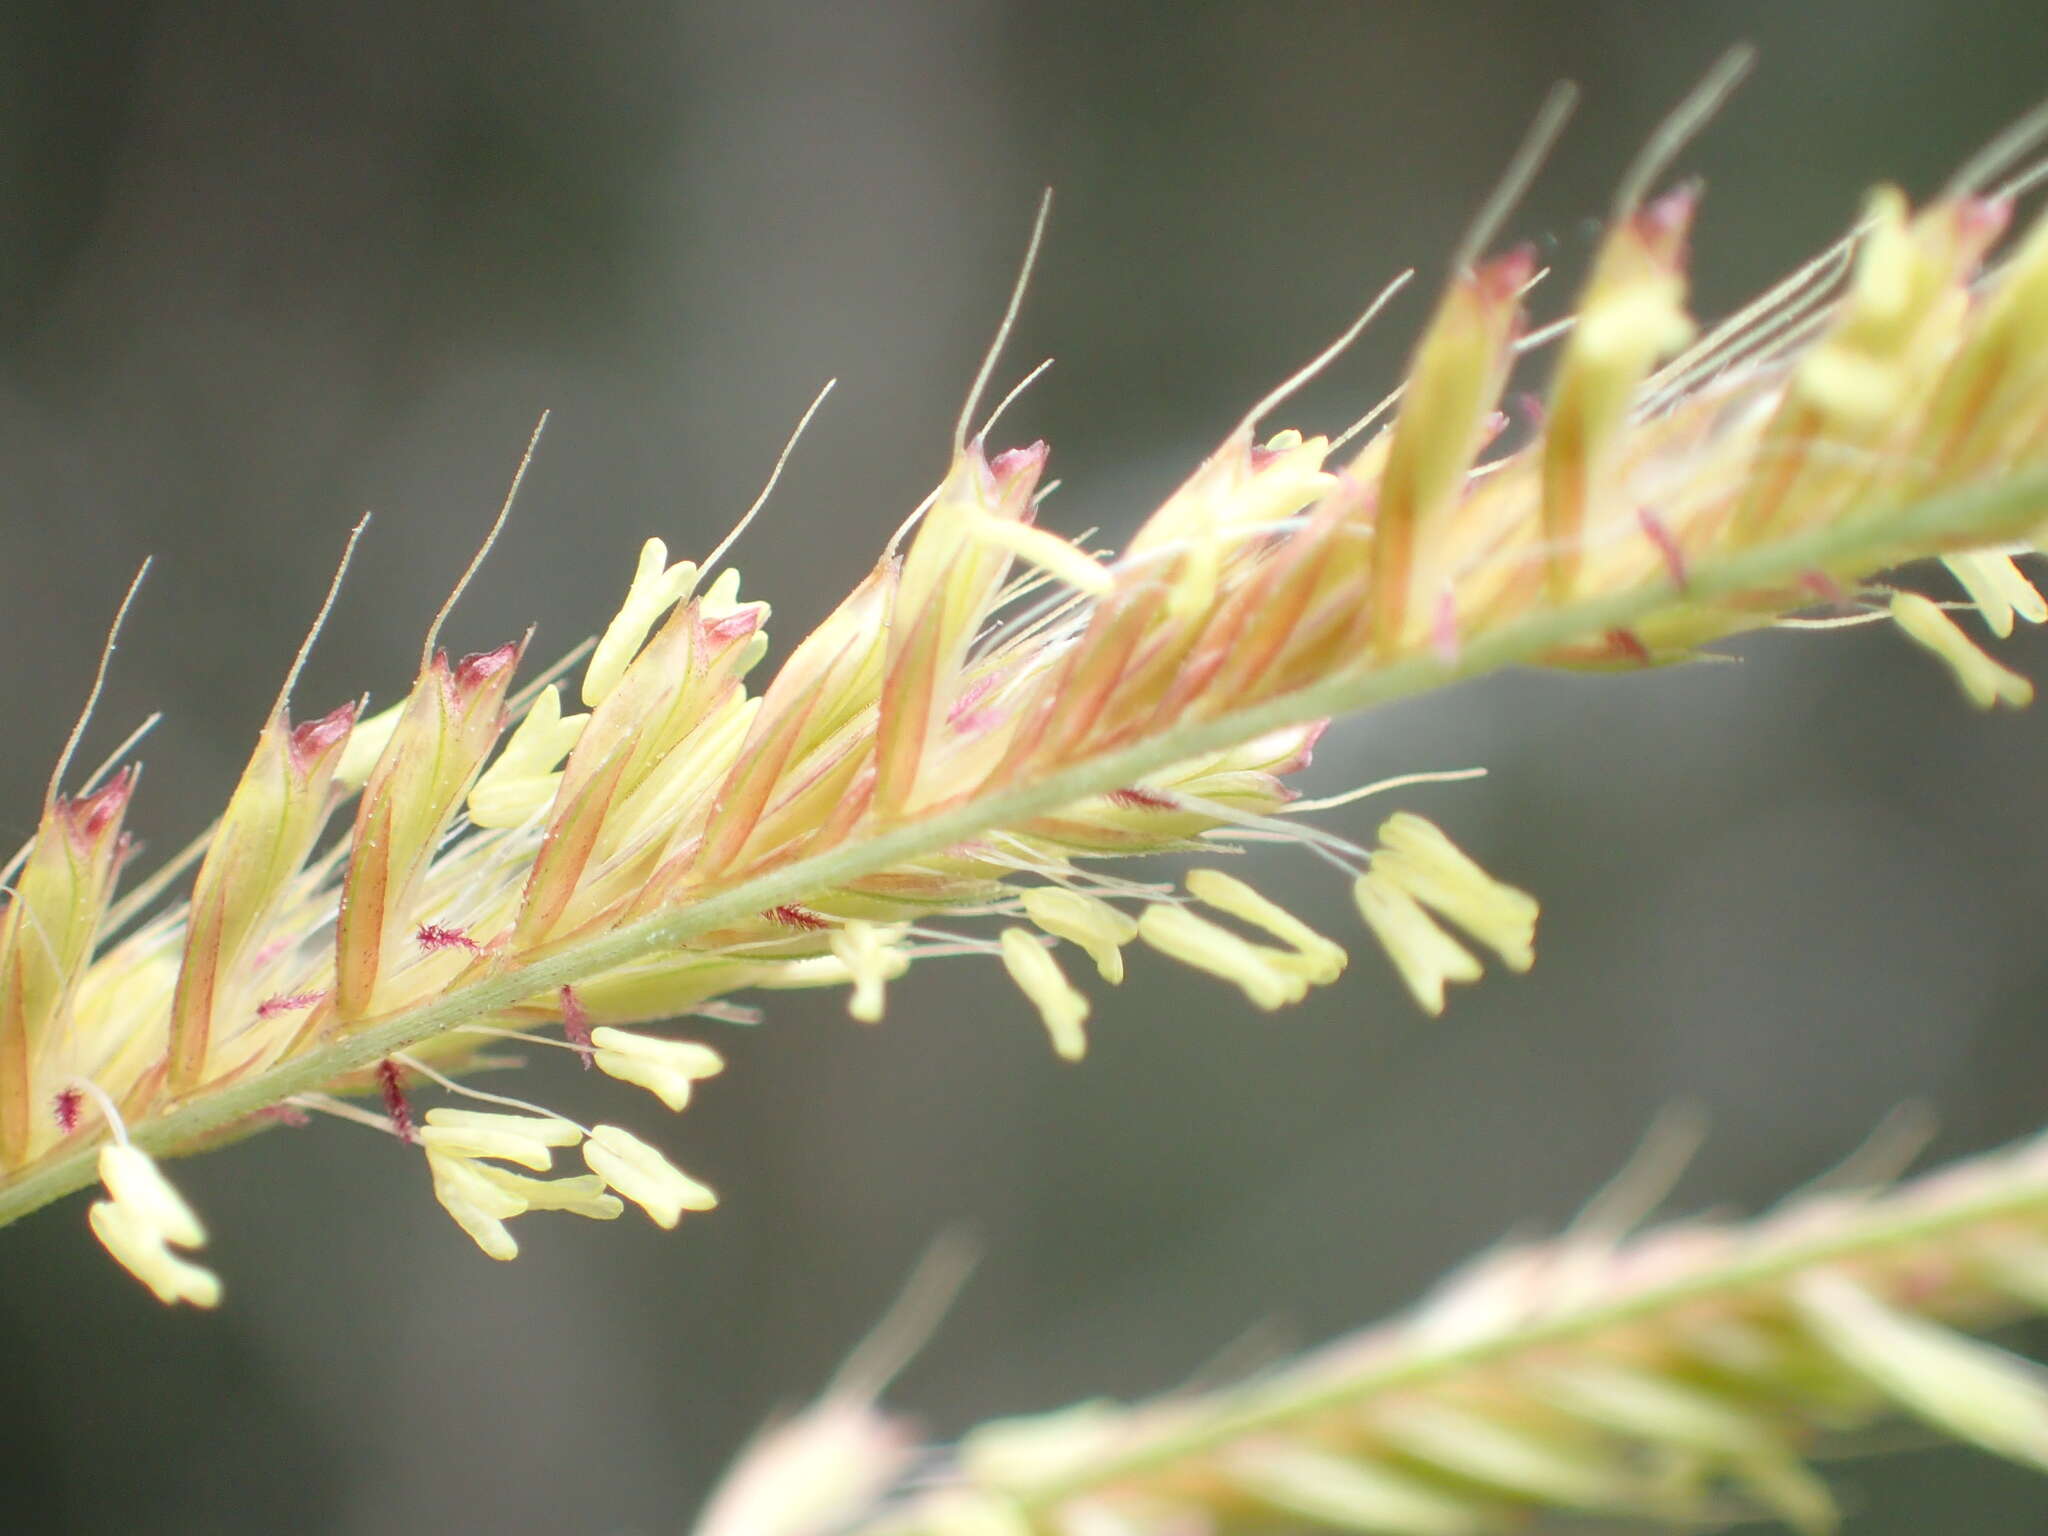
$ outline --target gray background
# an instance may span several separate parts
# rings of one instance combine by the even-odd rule
[[[609,614],[644,535],[701,552],[750,498],[789,423],[825,376],[844,381],[738,559],[786,650],[942,470],[946,437],[1045,183],[1061,203],[1009,373],[1058,355],[1005,434],[1053,440],[1057,526],[1124,532],[1262,389],[1312,351],[1396,268],[1438,265],[1552,78],[1586,85],[1581,119],[1513,226],[1571,269],[1628,154],[1727,42],[1757,39],[1763,68],[1687,162],[1710,182],[1697,248],[1701,307],[1721,312],[1837,233],[1880,175],[1924,192],[2048,85],[2039,0],[1671,4],[761,4],[743,6],[21,4],[0,10],[0,460],[5,467],[4,843],[21,838],[121,586],[144,552],[158,556],[101,713],[96,746],[162,707],[134,825],[161,851],[198,829],[225,793],[354,516],[379,516],[299,695],[305,709],[402,689],[424,624],[476,542],[538,410],[556,415],[507,537],[449,631],[467,649],[539,626],[552,655]],[[1619,681],[1516,676],[1340,726],[1317,757],[1312,785],[1484,762],[1491,780],[1406,797],[1547,903],[1538,970],[1461,995],[1443,1023],[1419,1021],[1365,942],[1345,983],[1274,1019],[1163,963],[1103,1001],[1088,1063],[1063,1069],[988,966],[932,966],[899,988],[884,1028],[851,1026],[832,999],[782,998],[680,1124],[625,1088],[542,1063],[522,1085],[566,1111],[655,1130],[726,1202],[678,1234],[533,1218],[516,1265],[485,1262],[431,1203],[420,1168],[384,1140],[333,1124],[276,1135],[180,1168],[231,1290],[219,1316],[162,1313],[92,1245],[75,1199],[0,1235],[0,1524],[18,1531],[675,1532],[755,1420],[818,1385],[940,1227],[971,1223],[987,1247],[980,1277],[896,1396],[941,1434],[985,1416],[1166,1387],[1254,1325],[1305,1342],[1373,1318],[1503,1231],[1553,1227],[1621,1161],[1657,1105],[1687,1095],[1711,1108],[1715,1134],[1677,1203],[1754,1205],[1831,1160],[1903,1098],[1936,1106],[1943,1153],[1982,1147],[2048,1121],[2039,916],[2048,900],[2048,715],[1974,717],[1934,667],[1891,635],[1767,636],[1741,665]],[[1941,1451],[1846,1469],[1857,1534],[2040,1530],[2048,1488],[1972,1455]],[[1304,427],[1341,425],[1390,382],[1423,305],[1414,298],[1300,405]],[[1345,893],[1308,859],[1264,856],[1263,885],[1349,937]],[[2030,637],[2009,654],[2048,677],[2048,648]]]

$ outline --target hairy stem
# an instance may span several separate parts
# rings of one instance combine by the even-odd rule
[[[761,875],[673,912],[659,914],[451,990],[430,1005],[354,1027],[348,1034],[239,1081],[195,1095],[177,1108],[132,1126],[132,1139],[151,1151],[170,1151],[293,1095],[325,1086],[390,1054],[564,985],[573,985],[761,912],[1133,782],[1176,763],[1291,725],[1377,706],[1540,657],[1569,643],[1641,622],[1669,606],[1783,587],[1811,570],[1864,570],[1934,549],[1989,543],[2036,526],[2048,515],[2048,474],[2032,473],[1744,549],[1690,569],[1682,592],[1668,582],[1574,600],[1470,637],[1453,659],[1423,653],[1365,671],[1351,672],[1229,714],[1174,727],[1142,742],[1083,761],[1037,781],[919,817]],[[68,1149],[0,1188],[1,1226],[93,1181],[97,1148]]]

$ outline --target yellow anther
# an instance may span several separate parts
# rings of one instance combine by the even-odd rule
[[[1012,926],[1001,933],[1002,961],[1012,980],[1039,1011],[1056,1053],[1064,1060],[1077,1061],[1085,1055],[1087,1043],[1083,1026],[1090,1010],[1088,998],[1072,986],[1045,945],[1027,929]]]
[[[1019,1510],[1016,1503],[1001,1494],[948,1488],[918,1504],[918,1520],[934,1536],[1033,1536],[1033,1522]]]
[[[1348,962],[1345,950],[1242,881],[1223,872],[1210,869],[1190,870],[1185,883],[1190,893],[1205,904],[1263,930],[1290,947],[1302,963],[1297,969],[1310,985],[1326,985],[1336,980]]]
[[[1873,226],[1861,251],[1845,307],[1850,320],[1874,329],[1898,321],[1904,315],[1916,288],[1917,253],[1913,244],[1908,200],[1895,186],[1875,187],[1867,200],[1866,215]]]
[[[1882,427],[1902,406],[1918,398],[1932,367],[1943,366],[1964,305],[1968,280],[1990,232],[1960,217],[1965,210],[1954,202],[1935,205],[1915,219],[1903,194],[1891,186],[1873,191],[1866,208],[1867,232],[1834,325],[1800,364],[1792,378],[1792,394],[1827,414],[1832,428],[1861,432]]]
[[[179,1192],[170,1184],[150,1156],[134,1145],[109,1145],[102,1148],[97,1162],[100,1179],[116,1202],[168,1242],[188,1249],[203,1246],[207,1241],[203,1225]]]
[[[1137,937],[1138,921],[1101,899],[1056,886],[1036,886],[1022,892],[1021,897],[1026,916],[1045,932],[1078,945],[1090,956],[1103,980],[1112,985],[1120,984],[1125,973],[1121,947]]]
[[[490,1113],[436,1108],[428,1111],[420,1139],[430,1152],[457,1158],[493,1158],[514,1162],[537,1171],[547,1171],[552,1165],[551,1148],[575,1145],[581,1138],[581,1131],[569,1122],[550,1117]]]
[[[150,1225],[134,1208],[117,1201],[94,1202],[88,1213],[90,1227],[112,1257],[144,1283],[165,1304],[183,1302],[208,1309],[218,1304],[221,1294],[220,1280],[209,1270],[176,1256],[166,1244],[164,1234]]]
[[[439,1153],[430,1146],[427,1155],[436,1201],[488,1257],[506,1262],[516,1257],[520,1249],[503,1222],[529,1209],[526,1198],[488,1179],[482,1167],[463,1156]]]
[[[1648,364],[1678,351],[1692,340],[1696,329],[1683,307],[1682,285],[1675,278],[1664,283],[1648,284],[1608,297],[1583,316],[1574,330],[1589,364],[1635,375],[1648,372]],[[1640,381],[1631,377],[1631,386]]]
[[[1301,1000],[1309,990],[1307,981],[1276,961],[1287,958],[1255,945],[1180,906],[1157,904],[1147,907],[1139,922],[1139,938],[1172,958],[1237,985],[1257,1007],[1269,1011]]]
[[[770,638],[764,630],[755,630],[741,645],[737,658],[732,665],[732,675],[736,678],[742,678],[749,674],[767,655],[770,649]],[[749,707],[758,707],[759,699],[747,700]]]
[[[471,822],[486,829],[519,826],[551,803],[562,775],[556,770],[575,744],[589,718],[588,714],[562,715],[559,688],[551,684],[541,691],[494,761],[480,777],[467,798]]]
[[[1223,537],[1218,521],[1209,509],[1202,509],[1198,517],[1193,519],[1183,540],[1181,560],[1167,596],[1166,611],[1169,618],[1178,622],[1188,622],[1207,612],[1215,602],[1221,571]]]
[[[437,1196],[445,1206],[450,1195],[458,1195],[476,1211],[495,1221],[507,1220],[525,1212],[530,1206],[522,1195],[487,1178],[485,1166],[463,1155],[443,1152],[429,1146],[426,1159],[435,1183]]]
[[[1374,855],[1372,869],[1379,879],[1436,911],[1497,952],[1504,963],[1517,972],[1528,970],[1534,963],[1534,934],[1540,906],[1533,896],[1496,879],[1461,850],[1433,823],[1411,813],[1398,813],[1379,828],[1381,850]]]
[[[427,1125],[457,1129],[494,1130],[512,1129],[522,1137],[547,1147],[573,1147],[582,1139],[583,1132],[571,1121],[552,1115],[531,1115],[472,1110],[450,1107],[435,1107],[427,1111],[424,1118]]]
[[[1263,446],[1263,452],[1271,456],[1257,466],[1231,499],[1224,524],[1231,527],[1262,526],[1290,518],[1323,496],[1336,484],[1336,478],[1321,468],[1329,452],[1329,438],[1320,435],[1306,440],[1295,428],[1278,432]]]
[[[359,790],[365,784],[395,733],[405,709],[406,701],[402,700],[388,708],[357,722],[343,748],[334,775],[334,783],[348,790]]]
[[[828,948],[845,966],[854,986],[847,1010],[855,1020],[865,1023],[877,1023],[884,1014],[885,983],[901,975],[908,967],[908,958],[888,942],[882,929],[873,924],[855,920],[845,924],[831,935]]]
[[[669,1040],[602,1026],[592,1032],[591,1042],[596,1048],[593,1060],[598,1068],[614,1078],[647,1089],[673,1111],[680,1112],[690,1101],[693,1083],[723,1071],[724,1059],[712,1048],[693,1042]]]
[[[975,518],[971,525],[974,536],[982,542],[1000,548],[1080,592],[1093,596],[1105,595],[1115,588],[1110,570],[1065,539],[1043,528],[1006,518],[986,516]]]
[[[740,574],[736,567],[728,567],[717,576],[699,599],[699,609],[705,619],[714,621],[727,616],[741,606],[739,598]]]
[[[468,1166],[509,1197],[523,1201],[525,1210],[562,1212],[600,1220],[615,1219],[623,1213],[623,1202],[607,1192],[603,1180],[594,1174],[548,1179],[535,1179],[488,1164],[474,1163]]]
[[[1876,424],[1896,410],[1900,398],[1911,382],[1907,371],[1897,363],[1842,349],[1819,349],[1802,363],[1797,378],[1800,397],[1819,406],[1836,420],[1860,426]]]
[[[1937,605],[1920,594],[1901,592],[1894,594],[1890,607],[1891,617],[1906,634],[1947,664],[1973,706],[1986,710],[2001,704],[2019,708],[2031,702],[2034,688],[2027,678],[2001,665],[1979,648]]]
[[[205,1230],[195,1214],[146,1153],[130,1144],[104,1146],[98,1160],[98,1172],[112,1199],[95,1203],[88,1212],[89,1224],[109,1254],[145,1284],[165,1304],[181,1302],[209,1308],[219,1303],[221,1284],[212,1272],[173,1253],[172,1246],[195,1248],[205,1244]]]
[[[752,985],[770,989],[789,990],[844,986],[853,981],[852,971],[837,954],[825,954],[784,961],[762,967],[752,978]],[[701,993],[693,990],[689,995],[691,1002]]]
[[[1977,607],[1990,633],[2002,639],[2013,632],[2015,617],[2033,624],[2048,622],[2048,603],[2005,551],[1987,550],[1945,557],[1944,562]]]
[[[671,567],[666,565],[667,548],[662,540],[653,537],[645,542],[626,598],[592,651],[581,691],[582,703],[594,708],[615,688],[661,614],[693,589],[699,569],[689,560]]]
[[[1421,1006],[1432,1015],[1442,1014],[1446,982],[1470,982],[1483,974],[1479,961],[1437,924],[1409,893],[1380,875],[1377,867],[1356,881],[1353,892],[1362,917],[1389,956],[1406,985]]]
[[[717,1204],[715,1193],[675,1168],[661,1153],[617,1126],[598,1125],[583,1144],[583,1156],[590,1169],[621,1197],[641,1206],[660,1227],[674,1228],[684,1210],[707,1211]]]

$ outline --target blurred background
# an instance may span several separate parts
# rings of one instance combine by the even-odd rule
[[[1439,4],[927,3],[194,5],[43,0],[0,8],[0,448],[5,466],[0,843],[21,840],[124,583],[155,554],[85,759],[161,708],[134,826],[160,852],[198,831],[227,792],[354,518],[377,517],[297,697],[305,711],[404,689],[423,628],[485,529],[537,413],[555,413],[509,530],[448,631],[467,650],[539,627],[539,655],[558,654],[611,614],[644,536],[701,554],[751,499],[787,429],[824,378],[843,381],[737,558],[785,653],[942,471],[953,414],[996,320],[1041,186],[1058,188],[1051,241],[1002,378],[1060,359],[1006,419],[1004,441],[1053,441],[1053,525],[1119,539],[1268,385],[1318,348],[1397,269],[1438,269],[1554,78],[1585,86],[1580,117],[1511,228],[1574,273],[1627,157],[1726,44],[1758,41],[1761,69],[1684,162],[1709,184],[1695,252],[1699,308],[1720,314],[1840,232],[1880,176],[1923,194],[2048,86],[2039,0]],[[1361,937],[1346,982],[1275,1018],[1187,971],[1140,958],[1079,1068],[1054,1062],[1030,1012],[979,964],[929,965],[896,990],[883,1027],[852,1026],[835,997],[773,996],[765,1028],[718,1038],[733,1064],[679,1123],[610,1081],[540,1062],[521,1088],[581,1117],[625,1117],[722,1192],[724,1207],[677,1232],[534,1218],[516,1265],[488,1263],[437,1209],[418,1164],[384,1139],[326,1123],[181,1166],[230,1294],[218,1316],[163,1312],[95,1247],[75,1198],[0,1235],[0,1523],[16,1531],[676,1533],[755,1422],[817,1388],[938,1230],[970,1226],[986,1257],[957,1311],[893,1396],[942,1436],[984,1417],[1167,1388],[1251,1330],[1273,1348],[1319,1340],[1397,1307],[1502,1233],[1552,1230],[1620,1164],[1660,1104],[1700,1101],[1714,1130],[1674,1206],[1753,1208],[1832,1161],[1906,1099],[1939,1113],[1938,1156],[1985,1147],[2048,1123],[2040,914],[2048,903],[2048,713],[1976,717],[1937,668],[1893,635],[1865,630],[1745,644],[1745,664],[1612,680],[1519,675],[1340,725],[1317,754],[1310,787],[1484,763],[1492,778],[1402,796],[1546,904],[1538,969],[1482,985],[1426,1024]],[[2048,1483],[1943,1450],[1844,1469],[1855,1534],[2041,1530]],[[1425,309],[1425,283],[1298,404],[1303,428],[1339,428],[1385,391]],[[1317,864],[1260,856],[1264,888],[1349,937],[1348,896]],[[2005,653],[2040,679],[2048,649],[2033,638]],[[1331,818],[1363,837],[1382,801]]]

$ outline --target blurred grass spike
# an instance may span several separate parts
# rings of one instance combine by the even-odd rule
[[[879,1396],[922,1349],[969,1278],[978,1258],[976,1244],[961,1231],[942,1234],[924,1253],[885,1316],[849,1355],[817,1401],[760,1427],[710,1495],[693,1528],[694,1536],[834,1536],[848,1515],[878,1502],[912,1466],[920,1453],[914,1427],[880,1409]]]
[[[1541,1512],[1566,1512],[1688,1529],[1766,1517],[1813,1536],[1837,1527],[1835,1500],[1803,1459],[1902,1412],[1993,1454],[2048,1472],[2048,1370],[1963,1335],[2048,1308],[2048,1135],[1884,1191],[1809,1193],[1750,1223],[1684,1221],[1615,1242],[1611,1231],[1501,1248],[1476,1260],[1405,1317],[1331,1343],[1236,1384],[1127,1406],[1104,1402],[978,1428],[897,1497],[839,1511],[848,1536],[952,1536],[959,1508],[994,1509],[1018,1530],[1077,1536],[1213,1536],[1251,1530],[1337,1530],[1386,1536],[1474,1536],[1522,1530]]]

